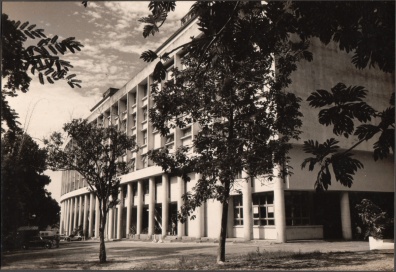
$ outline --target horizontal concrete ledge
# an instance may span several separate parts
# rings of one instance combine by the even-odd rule
[[[394,240],[390,239],[383,239],[385,240],[380,239],[376,239],[372,237],[369,237],[369,244],[370,250],[383,250],[394,249]]]

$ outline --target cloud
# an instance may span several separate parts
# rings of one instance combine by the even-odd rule
[[[103,16],[99,13],[91,10],[89,10],[86,12],[86,16],[87,15],[93,18],[91,19],[92,21],[96,19],[101,19],[102,17]]]
[[[77,91],[72,89],[64,82],[58,82],[54,84],[49,84],[41,85],[36,78],[34,78],[28,92],[21,94],[16,98],[9,98],[8,100],[11,107],[21,114],[20,119],[21,124],[32,137],[40,139],[44,137],[48,137],[52,131],[60,131],[64,123],[68,122],[73,118],[85,118],[89,113],[90,107],[94,105],[94,100],[100,97],[99,95],[88,97],[83,97],[81,90]]]

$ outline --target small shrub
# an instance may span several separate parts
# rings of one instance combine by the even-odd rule
[[[365,227],[364,236],[365,240],[368,236],[372,236],[377,239],[381,239],[385,238],[389,239],[393,239],[393,234],[394,222],[393,218],[389,217],[387,213],[385,212],[371,201],[367,199],[363,199],[360,204],[357,204],[356,207],[359,216],[362,221],[363,226]]]

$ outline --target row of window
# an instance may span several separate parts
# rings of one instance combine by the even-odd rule
[[[286,221],[286,225],[291,226],[310,225],[312,222],[311,204],[310,198],[305,195],[301,192],[285,192],[285,203]],[[274,201],[273,192],[268,192],[266,193],[258,193],[252,195],[252,203],[253,225],[258,226],[268,226],[275,225],[274,210]],[[243,213],[243,195],[233,196],[234,212],[234,226],[243,225],[244,214]]]

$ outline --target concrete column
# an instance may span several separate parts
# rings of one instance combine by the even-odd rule
[[[94,207],[94,194],[92,193],[89,194],[90,199],[89,212],[89,218],[88,233],[88,237],[92,237],[93,235],[93,231],[94,219],[93,215]]]
[[[204,236],[204,207],[205,203],[202,203],[201,206],[196,208],[195,212],[196,218],[195,218],[197,230],[196,234],[196,238],[199,239]],[[195,180],[197,184],[201,178],[201,174],[197,174],[196,172],[195,176]]]
[[[74,199],[72,198],[70,199],[69,212],[69,222],[68,227],[69,225],[68,235],[70,235],[72,231],[73,225],[72,226],[73,213],[73,209]]]
[[[114,219],[114,208],[109,208],[108,217],[108,236],[106,236],[110,239],[113,239],[114,237],[113,233]],[[110,197],[110,201],[112,201],[112,197]]]
[[[341,192],[340,197],[341,216],[342,234],[344,239],[347,240],[351,240],[352,238],[351,216],[350,213],[349,196],[348,192]]]
[[[132,191],[133,193],[132,187],[132,183],[128,183],[127,186],[127,195],[126,206],[127,210],[126,221],[126,231],[127,237],[130,232],[131,224],[133,202],[133,198]]]
[[[247,181],[243,183],[242,194],[243,215],[243,219],[244,239],[247,240],[252,240],[253,236],[253,224],[252,203],[252,194],[251,181],[250,177],[248,177],[246,173],[242,172],[242,177]]]
[[[61,223],[61,227],[60,234],[62,234],[66,233],[66,211],[67,201],[63,201],[62,205],[61,218],[62,216]]]
[[[169,213],[169,181],[168,174],[163,174],[162,177],[162,237],[164,238],[168,233],[168,227],[169,221],[168,223]]]
[[[122,216],[124,196],[122,188],[121,189],[119,193],[119,199],[120,201],[118,207],[117,224],[117,239],[121,239],[122,233]]]
[[[143,208],[143,193],[144,195],[143,188],[143,181],[139,179],[137,188],[138,192],[137,213],[137,219],[136,234],[140,235],[142,230],[142,226]]]
[[[84,197],[84,210],[83,227],[83,231],[85,238],[88,234],[87,224],[88,218],[88,194],[85,194]]]
[[[100,219],[100,209],[99,200],[96,196],[95,199],[95,238],[99,238]]]
[[[274,180],[274,214],[275,224],[277,235],[277,241],[281,243],[285,243],[286,241],[286,222],[285,209],[284,188],[284,180],[281,178],[275,177]]]
[[[74,217],[73,226],[73,230],[78,227],[77,225],[78,221],[77,223],[78,217],[78,199],[76,196],[74,199]]]
[[[70,198],[69,200],[68,219],[68,235],[70,235],[72,231],[72,227],[73,211],[73,198]]]
[[[60,206],[61,206],[60,216],[60,220],[59,227],[60,225],[59,233],[62,234],[63,234],[64,230],[64,225],[63,227],[64,221],[63,223],[64,219],[64,214],[65,210],[64,207],[65,202],[63,201]]]
[[[154,220],[155,212],[155,179],[154,177],[150,177],[149,180],[149,214],[148,235],[150,236],[154,234],[155,228],[155,218]]]
[[[177,177],[177,180],[179,191],[178,199],[177,204],[178,211],[180,211],[182,206],[184,202],[182,198],[182,196],[185,192],[185,184],[184,180],[180,177]],[[183,236],[185,236],[185,224],[184,224],[179,221],[177,223],[177,228],[178,232],[177,235],[180,239]]]
[[[78,220],[78,227],[80,227],[81,226],[83,222],[82,221],[83,217],[82,219],[82,195],[80,195],[79,200],[79,205]]]
[[[66,206],[65,223],[65,231],[66,235],[69,235],[69,226],[70,210],[70,201],[68,198],[66,201]]]

